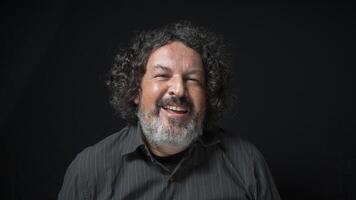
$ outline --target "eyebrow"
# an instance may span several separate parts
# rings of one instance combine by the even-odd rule
[[[172,69],[168,67],[163,65],[158,64],[154,66],[154,67],[155,72],[156,70],[160,70],[170,72],[172,71]],[[197,69],[193,69],[191,70],[186,74],[203,74],[204,72],[203,70]]]
[[[160,70],[167,71],[171,71],[171,69],[169,67],[158,64],[159,65],[155,65],[154,67],[155,69],[153,70]]]
[[[187,73],[190,74],[204,74],[204,71],[199,69],[194,69],[192,70],[191,70]]]

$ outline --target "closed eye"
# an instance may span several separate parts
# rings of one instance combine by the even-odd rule
[[[194,84],[201,84],[201,81],[199,79],[195,78],[187,78],[186,81],[187,81]]]
[[[191,81],[199,82],[199,80],[193,78],[189,78],[186,80]]]
[[[154,78],[166,79],[170,77],[169,76],[168,74],[156,74],[158,75],[154,75]]]

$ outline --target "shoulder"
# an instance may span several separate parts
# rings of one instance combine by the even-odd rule
[[[275,185],[267,163],[264,158],[262,154],[255,145],[251,143],[247,140],[240,137],[235,133],[228,132],[224,131],[220,131],[219,136],[221,141],[220,145],[222,150],[225,157],[232,165],[234,169],[241,178],[247,189],[252,195],[256,199],[281,199]]]
[[[110,135],[97,143],[86,148],[81,152],[78,154],[81,156],[88,156],[90,157],[95,156],[93,157],[100,155],[101,158],[105,158],[111,154],[114,154],[121,153],[122,145],[123,142],[128,135],[129,130],[130,132],[130,127],[127,126],[118,132],[115,133]]]
[[[121,160],[121,156],[122,142],[127,136],[129,129],[130,128],[126,127],[119,132],[118,132],[109,136],[98,143],[89,147],[88,147],[78,154],[68,167],[66,172],[61,190],[58,195],[58,199],[64,200],[73,199],[88,199],[90,195],[91,188],[96,187],[101,187],[96,183],[105,183],[105,180],[100,180],[106,177],[105,174],[113,168],[120,166]]]
[[[243,179],[247,182],[256,175],[256,171],[260,171],[261,170],[265,171],[268,167],[263,155],[256,146],[246,139],[241,137],[236,133],[221,130],[218,135],[220,139],[220,149],[222,149],[224,155],[230,162],[234,167],[240,174]]]
[[[243,138],[236,133],[231,132],[221,129],[218,132],[218,136],[221,142],[221,148],[228,154],[234,158],[241,162],[243,160],[252,162],[253,161],[260,159],[263,157],[261,153],[255,145],[253,144],[248,140],[244,138]]]
[[[90,179],[94,179],[102,173],[104,173],[111,168],[118,166],[121,162],[121,154],[123,146],[123,140],[127,137],[130,127],[125,127],[120,131],[109,136],[97,143],[84,149],[84,150],[80,152],[72,162],[68,170],[71,168],[76,171],[77,175],[86,180],[90,182]]]

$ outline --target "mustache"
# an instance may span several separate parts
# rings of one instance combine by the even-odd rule
[[[185,97],[177,98],[179,97],[173,96],[165,99],[160,99],[157,104],[157,110],[161,107],[169,105],[183,106],[186,107],[190,109],[192,107],[192,103]]]

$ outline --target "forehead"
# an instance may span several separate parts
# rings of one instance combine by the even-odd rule
[[[153,70],[156,65],[165,66],[173,70],[188,70],[192,69],[196,70],[198,69],[203,70],[202,60],[199,54],[194,50],[181,42],[174,41],[167,44],[155,50],[150,56],[147,63],[147,70]]]

